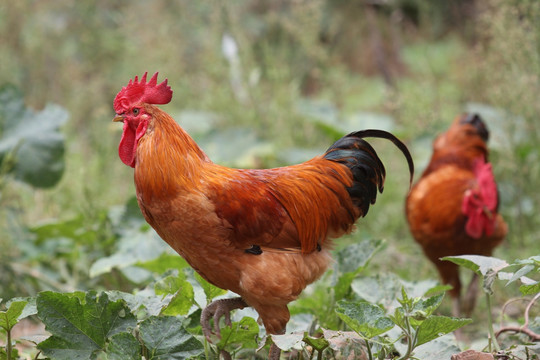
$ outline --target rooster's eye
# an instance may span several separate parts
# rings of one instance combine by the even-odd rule
[[[134,115],[138,115],[140,110],[138,109],[140,108],[134,108],[132,111]]]

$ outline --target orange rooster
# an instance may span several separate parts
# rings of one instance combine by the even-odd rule
[[[375,203],[377,191],[382,192],[385,176],[385,168],[372,147],[361,138],[369,136],[389,139],[403,152],[408,162],[412,182],[413,163],[406,146],[391,134],[380,130],[368,130],[352,133],[339,140],[324,154],[302,164],[274,169],[250,170],[228,168],[212,163],[191,137],[167,114],[153,104],[168,104],[173,96],[166,80],[158,85],[156,73],[147,83],[146,74],[140,80],[136,77],[118,93],[114,101],[115,121],[123,121],[123,133],[119,147],[120,160],[133,168],[138,203],[146,220],[166,242],[180,254],[201,276],[214,285],[237,293],[241,298],[216,300],[203,310],[201,324],[207,340],[214,331],[219,336],[218,320],[223,316],[228,324],[230,310],[251,306],[256,309],[268,334],[283,334],[290,316],[287,304],[297,298],[304,288],[322,275],[330,264],[331,240],[351,231],[356,220],[366,215],[370,205]],[[272,344],[269,358],[278,360],[281,350]],[[214,319],[214,330],[210,326],[210,319]]]
[[[422,175],[409,194],[406,203],[407,218],[413,237],[422,247],[425,254],[435,265],[444,283],[452,286],[450,293],[453,300],[452,312],[456,316],[463,314],[470,316],[475,304],[478,278],[474,274],[464,299],[460,302],[461,285],[458,268],[456,264],[438,259],[446,256],[471,255],[491,256],[494,248],[501,243],[507,232],[507,225],[498,213],[498,193],[491,165],[488,161],[487,141],[490,135],[482,119],[477,114],[465,114],[456,118],[449,130],[436,138],[433,144],[433,153],[429,164]]]

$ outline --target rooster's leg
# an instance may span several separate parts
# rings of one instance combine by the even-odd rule
[[[280,358],[281,353],[281,349],[276,345],[273,342],[272,344],[269,351],[269,353],[268,360],[279,360]]]
[[[479,279],[478,274],[474,273],[468,286],[461,305],[462,307],[462,316],[470,317],[474,309],[476,303],[478,291],[478,283]]]
[[[207,340],[211,343],[211,335],[214,334],[220,336],[219,322],[220,318],[224,316],[226,325],[231,326],[230,313],[233,310],[238,309],[242,309],[248,306],[242,298],[238,297],[236,298],[222,299],[214,301],[207,306],[201,313],[201,324],[203,333]],[[212,317],[214,321],[214,329],[212,329],[209,322]]]

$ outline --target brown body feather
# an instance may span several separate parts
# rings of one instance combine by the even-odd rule
[[[471,254],[491,256],[494,248],[501,243],[507,232],[507,227],[500,214],[494,213],[495,230],[491,235],[484,234],[479,238],[474,238],[467,234],[465,227],[467,216],[463,213],[462,204],[466,192],[480,187],[474,169],[475,160],[488,158],[488,150],[486,145],[487,131],[482,123],[465,116],[460,116],[454,122],[448,131],[439,136],[433,143],[433,154],[429,164],[420,178],[409,193],[406,204],[407,219],[413,236],[421,246],[425,254],[436,266],[444,283],[452,285],[450,293],[455,299],[459,298],[461,290],[461,282],[459,277],[458,266],[448,261],[440,261],[441,257]]]
[[[144,104],[142,113],[149,118],[146,134],[139,139],[136,150],[135,179],[138,202],[147,221],[167,243],[188,261],[190,265],[208,281],[221,288],[228,289],[238,294],[259,313],[267,331],[276,334],[283,331],[289,318],[287,304],[295,299],[307,285],[321,276],[327,268],[331,260],[329,249],[332,239],[351,231],[355,221],[366,213],[370,203],[374,203],[377,189],[381,190],[384,179],[384,168],[373,149],[361,139],[347,141],[343,150],[337,146],[333,155],[324,154],[302,164],[274,169],[255,170],[233,169],[214,164],[171,117],[153,105]],[[366,148],[365,161],[356,158]],[[412,172],[412,161],[407,150],[406,155]],[[350,171],[360,164],[367,169]],[[342,160],[339,151],[347,155]],[[256,245],[255,253],[249,251]],[[332,157],[337,160],[330,160],[324,156]]]

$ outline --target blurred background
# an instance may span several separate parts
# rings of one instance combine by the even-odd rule
[[[0,3],[0,298],[33,295],[39,290],[118,289],[129,291],[149,280],[147,274],[133,266],[137,260],[157,257],[164,247],[140,244],[162,244],[143,224],[136,223],[144,236],[126,238],[129,215],[140,216],[133,202],[133,170],[120,162],[117,152],[122,126],[113,122],[112,102],[117,92],[134,76],[159,71],[160,79],[167,78],[174,92],[172,102],[162,107],[186,129],[215,162],[232,167],[274,167],[301,162],[325,151],[334,140],[353,130],[376,128],[392,131],[410,147],[419,175],[429,159],[432,139],[464,111],[480,113],[491,131],[491,158],[500,189],[501,211],[510,227],[508,239],[494,254],[508,262],[538,254],[540,179],[540,100],[540,2],[533,0],[395,0],[161,1],[42,1],[20,0]],[[386,238],[386,249],[373,260],[370,273],[392,272],[409,281],[438,278],[434,268],[424,257],[408,231],[403,213],[409,175],[403,156],[390,143],[372,141],[387,169],[386,189],[349,241],[365,238]],[[23,149],[21,138],[28,138],[33,147]]]

